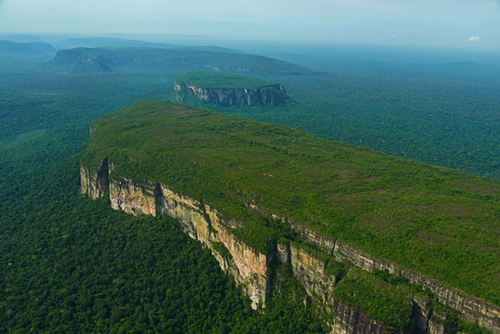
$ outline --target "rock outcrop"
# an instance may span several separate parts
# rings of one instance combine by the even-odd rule
[[[185,102],[186,98],[191,95],[198,99],[209,103],[213,103],[225,106],[236,105],[247,105],[251,106],[256,105],[270,105],[275,106],[283,103],[287,97],[284,87],[278,84],[255,88],[206,88],[198,87],[187,82],[182,83],[175,83],[174,88],[176,102],[182,103]]]
[[[269,291],[269,270],[272,259],[291,264],[295,275],[306,291],[329,316],[328,322],[332,329],[332,333],[412,333],[416,328],[396,329],[387,326],[358,308],[334,297],[332,292],[339,278],[327,271],[328,261],[340,261],[370,272],[377,269],[408,278],[409,282],[430,293],[435,300],[458,311],[462,319],[475,322],[487,328],[496,334],[500,333],[500,308],[426,277],[382,259],[378,259],[338,240],[323,235],[296,222],[288,222],[304,242],[311,244],[324,254],[326,260],[318,258],[312,251],[293,243],[278,243],[276,249],[266,254],[262,253],[244,242],[234,233],[234,229],[244,227],[244,223],[221,215],[216,209],[207,204],[172,191],[168,186],[157,182],[144,182],[138,183],[119,175],[109,176],[114,167],[113,163],[104,158],[94,173],[88,166],[81,166],[81,193],[94,198],[102,197],[108,190],[112,208],[134,214],[147,214],[151,215],[166,214],[179,220],[185,232],[209,248],[218,261],[222,269],[230,273],[252,301],[252,308],[264,307]],[[432,301],[416,295],[413,302],[413,317],[415,325],[421,333],[444,333],[444,327],[436,318],[429,306]],[[266,215],[285,220],[273,213],[253,205],[249,205],[257,214]]]
[[[259,252],[252,247],[242,242],[230,229],[239,227],[243,224],[233,220],[223,219],[216,211],[208,205],[173,192],[166,186],[159,183],[135,184],[132,180],[122,179],[123,180],[109,182],[109,191],[112,208],[134,214],[147,214],[155,216],[159,214],[166,214],[179,220],[185,232],[192,238],[201,242],[211,250],[223,270],[229,272],[235,279],[237,283],[244,286],[244,290],[252,302],[252,307],[256,309],[258,305],[265,307],[266,294],[268,290],[268,279],[266,271],[274,254],[264,254]],[[101,193],[98,186],[95,192],[91,190],[89,194],[93,198]],[[229,256],[217,246],[225,248]],[[87,172],[82,167],[82,176]]]
[[[370,333],[374,334],[405,333],[403,330],[394,330],[386,328],[384,325],[378,322],[360,310],[338,299],[333,301],[334,319],[332,329],[332,333],[337,334],[343,334],[347,333],[352,334],[361,334]]]

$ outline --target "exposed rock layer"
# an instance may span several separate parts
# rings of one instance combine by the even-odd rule
[[[113,208],[135,214],[141,213],[153,215],[166,214],[179,220],[183,227],[184,231],[207,246],[212,252],[220,264],[221,268],[233,275],[237,283],[244,286],[244,290],[251,300],[255,309],[260,303],[264,308],[269,288],[267,270],[274,257],[283,262],[291,264],[295,275],[309,294],[320,301],[324,308],[333,317],[329,320],[333,333],[392,333],[382,324],[355,307],[333,298],[332,293],[337,278],[326,271],[327,263],[314,257],[308,250],[292,244],[278,244],[276,250],[267,254],[263,254],[241,240],[231,229],[245,226],[243,223],[222,216],[213,208],[206,204],[174,192],[165,185],[158,183],[144,183],[138,184],[131,180],[117,177],[110,181],[108,176],[114,165],[105,158],[101,163],[96,173],[92,174],[86,166],[81,166],[81,192],[93,198],[101,198],[108,189]],[[447,287],[439,282],[394,264],[386,260],[376,258],[349,245],[310,229],[296,222],[290,222],[293,229],[306,241],[314,245],[338,261],[347,261],[360,268],[370,272],[375,269],[386,270],[393,274],[407,277],[409,282],[431,292],[438,301],[459,311],[461,317],[466,320],[475,322],[486,327],[496,334],[500,333],[500,308],[452,288]],[[431,313],[427,307],[428,301],[415,298],[414,303],[414,315],[416,326],[425,333],[443,333],[443,326],[431,319]],[[280,218],[271,212],[253,205],[247,205],[259,214]],[[229,253],[219,251],[221,244]]]
[[[334,323],[332,333],[337,334],[343,334],[347,333],[352,334],[359,334],[370,333],[377,334],[400,333],[404,333],[404,331],[398,330],[389,330],[365,313],[354,307],[340,300],[337,299],[333,301],[333,309],[335,310],[334,317]]]
[[[252,306],[256,309],[258,304],[265,305],[268,281],[266,271],[274,254],[264,254],[259,252],[239,239],[230,229],[241,226],[238,222],[221,218],[216,210],[207,205],[175,193],[160,183],[136,185],[133,181],[125,179],[123,180],[110,182],[109,189],[111,204],[114,209],[136,214],[142,213],[151,215],[166,214],[179,220],[184,230],[192,238],[200,241],[210,249],[218,261],[222,269],[231,272],[237,283],[245,286],[244,290],[252,301]],[[214,243],[221,243],[228,251],[230,256],[226,257],[214,247]]]
[[[287,96],[284,88],[279,84],[256,88],[242,88],[238,89],[224,88],[206,88],[198,87],[186,82],[181,84],[175,83],[174,88],[176,92],[176,101],[181,103],[184,102],[185,94],[190,92],[199,100],[226,106],[235,105],[278,105],[284,102]]]

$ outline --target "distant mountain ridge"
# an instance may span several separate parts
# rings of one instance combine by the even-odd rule
[[[236,50],[214,46],[184,46],[171,44],[150,42],[139,40],[134,40],[110,37],[92,37],[90,38],[71,38],[65,41],[56,44],[55,47],[58,49],[91,48],[152,48],[161,49],[184,50],[209,51],[214,52],[241,53]]]
[[[59,50],[53,60],[48,64],[62,67],[69,72],[97,72],[145,70],[164,71],[179,73],[190,71],[211,71],[247,74],[254,73],[279,74],[284,75],[319,74],[325,73],[283,61],[262,56],[243,54],[219,52],[205,51],[206,47],[187,47],[179,49],[131,48],[79,48],[67,50]]]
[[[56,52],[55,48],[51,45],[46,43],[37,42],[27,43],[22,43],[14,42],[10,41],[0,40],[0,53],[15,54],[52,54]]]

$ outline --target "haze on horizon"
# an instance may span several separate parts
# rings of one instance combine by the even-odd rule
[[[325,44],[437,48],[500,52],[500,0],[422,0],[418,1],[402,0],[256,0],[252,1],[228,0],[201,1],[197,0],[174,1],[164,0],[90,0],[86,1],[64,0],[0,0],[0,34],[78,34],[87,35],[110,34],[148,34],[203,35],[210,39],[221,40],[240,40],[294,42]]]

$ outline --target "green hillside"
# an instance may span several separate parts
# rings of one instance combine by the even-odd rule
[[[268,250],[278,238],[295,238],[281,223],[269,221],[256,215],[244,206],[243,202],[252,203],[358,247],[370,253],[445,282],[470,294],[500,305],[500,223],[500,183],[451,170],[322,139],[289,127],[268,124],[191,107],[171,104],[160,100],[147,100],[122,109],[116,114],[106,116],[95,124],[96,130],[81,163],[96,169],[102,159],[108,157],[116,166],[109,177],[126,177],[138,181],[144,180],[159,181],[188,196],[211,204],[223,214],[244,221],[247,227],[235,231],[247,242],[262,251]]]
[[[256,78],[249,77],[241,75],[229,74],[214,72],[192,72],[180,75],[174,80],[179,84],[188,83],[201,88],[215,88],[238,89],[248,89],[259,88],[274,85],[276,85],[276,83]]]

